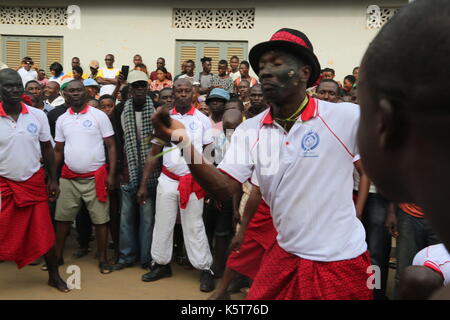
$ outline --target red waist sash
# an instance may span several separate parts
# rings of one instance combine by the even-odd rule
[[[109,165],[105,164],[95,171],[87,173],[81,174],[77,173],[73,171],[64,163],[62,170],[61,177],[65,179],[88,179],[94,177],[95,183],[96,193],[98,201],[103,202],[107,202],[108,194],[106,185],[108,173],[108,166]]]
[[[183,176],[179,176],[171,172],[163,165],[162,172],[168,177],[179,182],[178,190],[180,194],[180,208],[185,209],[189,201],[190,194],[194,192],[199,200],[205,197],[206,193],[201,187],[195,180],[191,174]]]

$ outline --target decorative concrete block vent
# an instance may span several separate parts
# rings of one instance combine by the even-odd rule
[[[253,29],[255,22],[255,9],[197,9],[175,8],[173,11],[173,28],[190,29]]]
[[[29,25],[42,25],[63,26],[67,25],[67,7],[12,7],[0,6],[0,24]]]
[[[399,8],[393,8],[381,7],[374,5],[372,5],[367,8],[367,21],[366,25],[367,29],[378,29],[380,28],[390,19],[398,12]]]

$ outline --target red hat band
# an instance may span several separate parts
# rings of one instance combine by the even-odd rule
[[[271,38],[270,40],[279,40],[292,42],[300,45],[304,47],[309,49],[309,48],[303,39],[294,35],[293,34],[286,31],[282,31],[275,33]]]

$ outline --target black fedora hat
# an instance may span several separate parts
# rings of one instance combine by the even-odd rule
[[[303,33],[295,29],[283,28],[273,34],[269,41],[263,42],[256,45],[249,51],[249,61],[255,73],[259,75],[259,60],[262,55],[268,51],[273,50],[285,50],[301,58],[304,63],[312,67],[312,71],[311,76],[307,84],[308,87],[313,86],[320,74],[321,67],[317,58],[313,51],[313,47],[307,36]]]

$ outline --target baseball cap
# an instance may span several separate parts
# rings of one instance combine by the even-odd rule
[[[213,88],[210,93],[206,99],[206,103],[208,103],[209,100],[214,99],[221,99],[227,101],[230,99],[230,95],[229,92],[221,88]]]
[[[95,69],[99,68],[99,62],[97,60],[93,60],[89,63],[89,67],[95,68]]]
[[[85,80],[84,79],[83,83],[85,87],[92,86],[97,86],[97,87],[99,86],[97,82],[93,79],[89,78]]]
[[[131,70],[128,75],[127,82],[130,84],[137,82],[142,81],[148,82],[148,78],[147,74],[142,71],[136,70]]]

